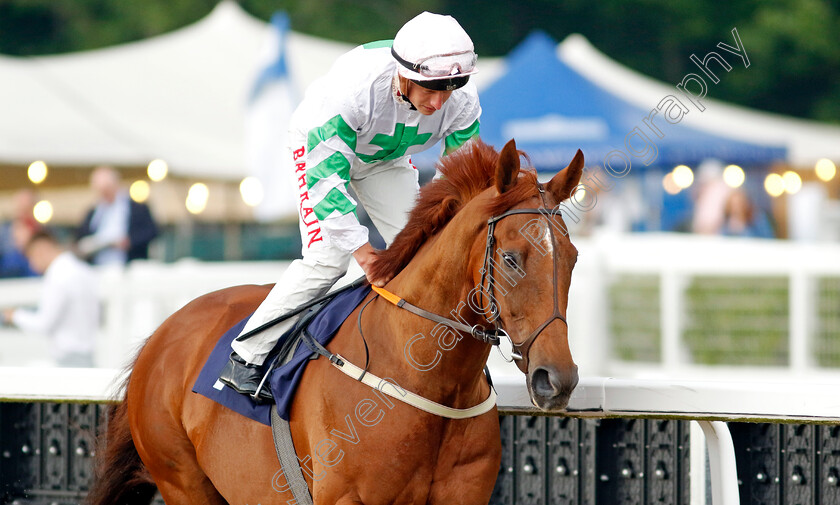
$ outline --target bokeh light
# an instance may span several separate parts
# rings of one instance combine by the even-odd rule
[[[209,197],[209,189],[204,183],[195,183],[189,189],[186,201],[186,207],[189,212],[193,214],[200,214],[205,210]]]
[[[815,170],[817,177],[823,181],[829,181],[833,179],[837,171],[836,166],[832,160],[824,158],[819,160],[818,160],[815,166]]]
[[[745,179],[745,174],[743,170],[740,166],[736,165],[729,165],[724,169],[723,176],[724,181],[730,188],[738,188],[744,183]]]
[[[30,181],[35,184],[39,184],[45,180],[48,173],[48,169],[46,163],[43,161],[38,160],[33,162],[29,165],[27,174]]]
[[[679,165],[673,169],[673,179],[675,183],[679,188],[684,189],[690,187],[693,183],[694,179],[694,175],[692,169],[685,165]]]
[[[160,159],[155,159],[150,162],[147,168],[147,174],[150,180],[157,182],[163,180],[167,176],[168,172],[168,164],[164,160]]]
[[[777,197],[784,193],[785,189],[785,184],[783,179],[781,175],[774,173],[772,173],[767,175],[764,182],[764,186],[767,193],[773,197]]]
[[[52,219],[54,212],[52,204],[46,200],[41,200],[34,205],[33,212],[33,216],[39,223],[44,224],[48,223]]]
[[[150,186],[147,181],[143,180],[137,180],[132,183],[129,188],[129,194],[132,200],[139,203],[143,203],[149,199],[150,193]]]
[[[675,195],[679,193],[681,189],[674,180],[674,176],[673,172],[670,172],[664,176],[662,181],[663,187],[666,192],[671,195]]]
[[[798,173],[791,171],[786,171],[782,176],[784,183],[784,191],[790,194],[795,194],[801,189],[802,185],[802,181]]]
[[[262,184],[259,179],[250,176],[243,179],[240,184],[239,188],[241,196],[245,204],[252,207],[259,205],[263,200],[264,196],[264,192]]]

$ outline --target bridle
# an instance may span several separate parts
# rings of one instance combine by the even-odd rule
[[[398,307],[409,311],[419,316],[469,334],[482,342],[498,346],[503,338],[508,338],[513,348],[512,358],[523,372],[527,374],[529,361],[528,353],[535,340],[549,324],[558,319],[568,326],[566,319],[560,312],[557,279],[557,255],[552,246],[554,313],[521,343],[515,343],[500,323],[500,316],[495,301],[495,279],[493,274],[495,266],[495,225],[508,216],[527,214],[536,214],[548,218],[553,214],[546,204],[544,185],[538,183],[537,187],[543,204],[543,208],[512,209],[488,219],[488,229],[483,266],[479,288],[479,306],[484,307],[483,299],[485,288],[485,280],[489,304],[488,314],[483,315],[485,319],[495,327],[490,331],[478,325],[470,326],[458,321],[444,317],[417,307],[382,288],[371,286],[375,292]],[[548,227],[552,242],[555,243],[555,234],[550,222]]]
[[[479,291],[479,306],[484,307],[483,298],[485,279],[487,280],[487,291],[490,304],[490,317],[484,316],[488,321],[494,324],[496,333],[504,336],[510,341],[513,351],[511,357],[525,374],[528,370],[529,351],[533,343],[547,326],[555,320],[558,319],[568,326],[566,318],[560,313],[557,280],[557,255],[552,246],[552,255],[553,275],[552,275],[554,310],[552,315],[538,327],[521,343],[515,343],[499,322],[501,318],[495,300],[495,281],[494,272],[495,264],[493,260],[495,256],[495,225],[507,216],[526,214],[537,214],[548,218],[551,214],[545,199],[545,193],[543,185],[538,182],[537,186],[544,208],[522,209],[513,209],[488,219],[488,229],[485,252]],[[549,222],[548,227],[552,243],[555,244],[555,236],[553,228]]]

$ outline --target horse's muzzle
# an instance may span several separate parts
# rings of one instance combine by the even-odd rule
[[[579,381],[577,366],[561,371],[552,366],[540,366],[527,375],[527,381],[529,392],[535,405],[542,410],[549,411],[564,409],[568,404],[570,396]]]

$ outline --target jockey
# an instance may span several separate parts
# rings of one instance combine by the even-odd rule
[[[357,203],[347,191],[350,185],[381,235],[388,244],[404,226],[418,192],[418,175],[409,155],[426,150],[442,139],[443,156],[450,153],[478,135],[481,110],[475,85],[468,80],[477,71],[473,41],[453,17],[424,12],[406,23],[391,41],[379,41],[360,46],[339,57],[328,73],[312,84],[290,120],[290,154],[283,169],[293,172],[298,189],[299,217],[303,257],[292,263],[244,327],[240,336],[321,295],[346,273],[351,257],[357,261],[372,284],[382,286],[390,279],[372,279],[369,273],[375,251],[368,239],[368,229],[360,224],[355,211]],[[245,339],[233,341],[231,359],[221,373],[220,380],[239,392],[254,395],[265,372],[264,361],[293,321],[287,321]],[[272,397],[265,387],[259,392],[262,400]]]

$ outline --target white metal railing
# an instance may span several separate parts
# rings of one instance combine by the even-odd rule
[[[694,363],[686,341],[686,288],[691,280],[705,276],[735,276],[749,286],[749,279],[765,277],[782,278],[787,288],[787,365],[783,367],[714,367],[718,373],[778,374],[782,368],[791,375],[840,375],[838,371],[817,367],[814,342],[818,305],[815,301],[815,283],[819,278],[840,277],[840,244],[800,244],[781,241],[739,239],[668,234],[604,235],[573,239],[580,252],[570,291],[568,317],[572,351],[583,375],[645,376],[640,374],[691,377],[693,372],[707,374],[708,368]],[[120,367],[137,347],[166,317],[192,299],[204,293],[230,285],[274,282],[285,269],[287,262],[247,262],[207,263],[185,260],[170,264],[136,262],[126,269],[100,270],[103,320],[97,351],[97,365],[105,367]],[[614,312],[609,295],[610,287],[623,275],[645,275],[654,280],[659,296],[647,302],[660,313],[657,322],[659,355],[655,362],[638,363],[617,358],[615,337],[609,323],[624,316]],[[13,329],[0,329],[0,365],[27,363],[38,364],[38,355],[45,355],[49,344],[43,336],[25,335]],[[0,307],[36,304],[39,291],[38,279],[0,280]]]
[[[817,367],[815,333],[819,307],[816,301],[816,284],[819,279],[840,278],[840,244],[796,243],[776,240],[744,239],[676,234],[604,234],[585,239],[574,239],[580,255],[574,274],[569,300],[570,337],[574,354],[586,374],[661,374],[687,376],[708,373],[708,368],[693,363],[686,340],[687,316],[687,288],[692,280],[707,277],[733,278],[743,282],[744,297],[760,295],[749,291],[753,280],[763,278],[782,279],[787,290],[787,328],[781,328],[787,335],[787,364],[783,366],[749,367],[716,367],[729,373],[740,371],[752,374],[765,372],[776,374],[783,370],[791,375],[819,374],[838,375],[840,371]],[[610,330],[610,319],[619,317],[611,306],[608,292],[612,283],[622,276],[641,276],[654,277],[659,298],[651,303],[659,312],[658,321],[660,358],[654,362],[635,364],[618,358],[615,353],[615,337]],[[835,318],[840,312],[839,302],[834,309]]]
[[[107,268],[97,270],[102,312],[102,322],[97,341],[96,362],[99,367],[120,367],[128,361],[141,343],[170,315],[197,296],[222,288],[242,284],[269,284],[280,278],[289,262],[245,262],[205,263],[192,260],[184,260],[171,264],[152,262],[132,262],[128,268]],[[11,328],[2,328],[0,332],[0,366],[18,364],[42,365],[50,363],[47,359],[49,344],[48,338],[42,335],[26,334]],[[41,285],[40,278],[0,280],[0,307],[37,306]]]

